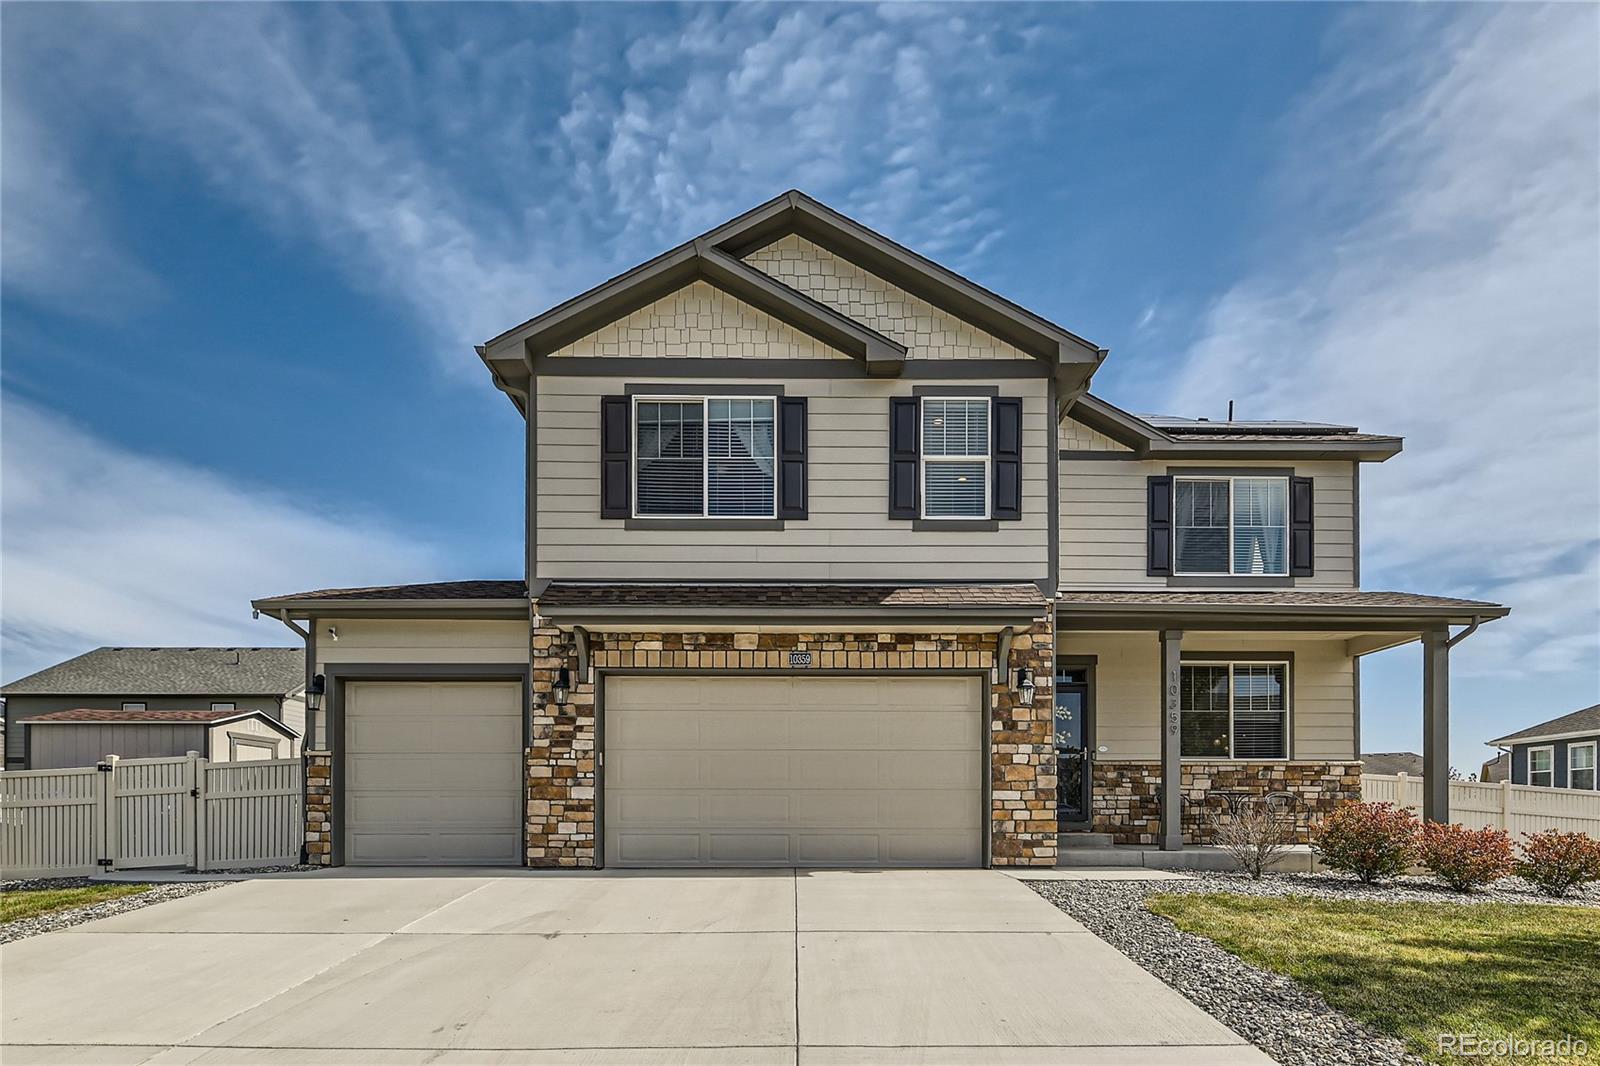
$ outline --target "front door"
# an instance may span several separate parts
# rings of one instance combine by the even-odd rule
[[[1054,736],[1058,762],[1059,818],[1063,828],[1084,828],[1091,822],[1091,807],[1093,726],[1091,715],[1089,673],[1086,667],[1058,666],[1055,682]]]

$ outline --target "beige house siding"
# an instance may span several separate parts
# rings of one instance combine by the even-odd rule
[[[1352,659],[1345,650],[1343,637],[1310,639],[1303,634],[1269,632],[1236,634],[1193,632],[1184,635],[1183,652],[1291,652],[1291,759],[1345,761],[1356,759],[1356,682]],[[1077,632],[1059,628],[1057,636],[1058,655],[1095,656],[1095,743],[1106,750],[1095,755],[1099,761],[1159,760],[1158,698],[1160,668],[1156,633]]]
[[[599,518],[599,398],[623,393],[630,380],[621,378],[540,377],[537,394],[537,511],[536,576],[543,578],[837,580],[866,579],[1034,580],[1048,575],[1049,448],[1051,437],[1047,384],[1044,379],[1017,379],[1000,383],[1001,394],[1024,398],[1023,519],[999,523],[998,530],[915,531],[911,522],[887,518],[888,399],[893,395],[912,395],[914,381],[859,378],[746,382],[755,390],[781,384],[786,395],[809,398],[809,519],[788,521],[785,529],[721,530],[626,529],[623,521]],[[693,382],[663,383],[662,393],[695,393]],[[737,384],[737,380],[718,377],[719,388]]]
[[[786,359],[851,359],[850,355],[840,352],[704,281],[696,281],[552,353],[553,357],[651,357]]]
[[[1065,450],[1103,452],[1132,452],[1131,448],[1071,418],[1061,420],[1059,438],[1059,447]]]
[[[512,664],[528,662],[530,626],[528,620],[498,619],[372,619],[323,617],[313,620],[316,630],[317,673],[326,673],[329,667],[342,663]],[[323,749],[326,744],[325,711],[317,715],[318,736],[306,740],[307,748]]]
[[[743,257],[747,263],[779,281],[906,346],[909,358],[932,359],[1028,359],[1032,358],[1014,346],[936,307],[793,233]]]
[[[1274,462],[1209,461],[1205,462],[1087,460],[1061,459],[1059,466],[1061,522],[1060,531],[1060,584],[1067,589],[1166,587],[1167,578],[1146,576],[1146,478],[1185,468],[1294,468],[1296,475],[1314,478],[1315,576],[1294,579],[1297,587],[1354,589],[1356,486],[1352,461]]]

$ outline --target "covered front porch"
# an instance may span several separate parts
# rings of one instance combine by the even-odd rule
[[[1424,817],[1448,822],[1450,650],[1485,622],[1509,613],[1498,604],[1396,593],[1287,590],[1243,592],[1164,591],[1160,592],[1062,591],[1057,598],[1055,721],[1063,848],[1072,846],[1071,833],[1091,833],[1116,844],[1172,851],[1210,843],[1214,832],[1247,798],[1268,796],[1294,812],[1297,842],[1305,845],[1316,822],[1339,804],[1360,798],[1360,661],[1365,655],[1414,642],[1423,644],[1421,717],[1426,786]]]

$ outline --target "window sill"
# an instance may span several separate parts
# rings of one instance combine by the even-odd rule
[[[624,528],[628,530],[734,531],[760,531],[781,530],[785,529],[785,519],[739,519],[714,517],[710,518],[630,518],[625,520]]]
[[[985,520],[975,519],[922,519],[913,519],[912,527],[914,531],[949,532],[961,531],[996,532],[999,528],[999,520],[989,519]]]
[[[1166,585],[1170,588],[1289,588],[1295,587],[1296,579],[1291,576],[1222,575],[1212,576],[1185,575],[1174,575],[1167,578]]]

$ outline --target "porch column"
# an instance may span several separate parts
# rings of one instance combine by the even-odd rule
[[[1161,821],[1160,850],[1176,851],[1183,848],[1181,813],[1182,788],[1180,755],[1181,751],[1181,645],[1183,634],[1182,630],[1161,630],[1158,635],[1160,651],[1161,719],[1161,762],[1162,770],[1160,799]]]
[[[1424,784],[1423,815],[1424,821],[1449,823],[1449,632],[1446,627],[1425,632],[1422,637],[1423,667],[1423,763]]]

